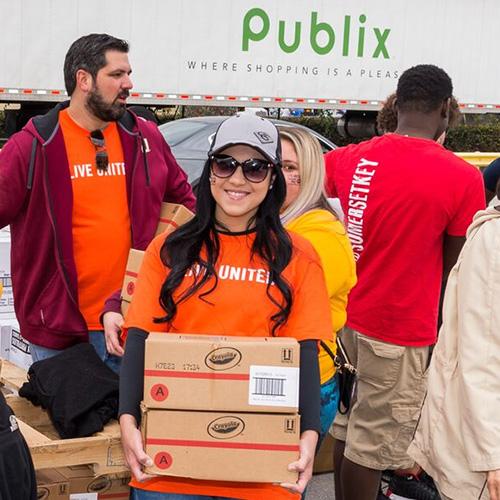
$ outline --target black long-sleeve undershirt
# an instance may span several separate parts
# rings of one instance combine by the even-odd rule
[[[119,417],[123,414],[129,414],[135,417],[138,425],[140,422],[140,403],[143,399],[144,383],[145,344],[148,334],[145,330],[134,328],[128,330],[124,356],[120,369],[119,406]]]
[[[145,330],[131,327],[128,332],[125,352],[120,371],[120,392],[119,415],[128,414],[133,415],[139,425],[140,419],[140,403],[143,398],[143,383],[145,344],[148,334]],[[320,433],[320,380],[317,341],[313,340],[300,341],[300,367],[299,398],[299,412],[301,416],[301,432],[308,430],[314,430]]]

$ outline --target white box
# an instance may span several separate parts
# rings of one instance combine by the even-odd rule
[[[16,320],[2,320],[0,323],[0,334],[2,355],[4,355],[8,349],[8,360],[19,367],[27,371],[32,364],[32,360],[29,343],[21,336],[19,324]]]
[[[10,264],[10,232],[3,228],[0,232],[0,317],[14,315],[14,303]]]

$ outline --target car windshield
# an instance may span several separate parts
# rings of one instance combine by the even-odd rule
[[[190,121],[176,120],[161,126],[160,130],[165,139],[170,146],[174,147],[208,125],[207,123],[196,121]]]

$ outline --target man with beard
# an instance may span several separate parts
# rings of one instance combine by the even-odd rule
[[[187,177],[176,162],[156,125],[126,110],[126,100],[132,85],[127,42],[105,34],[90,34],[75,41],[67,52],[64,65],[65,84],[70,100],[60,104],[45,115],[36,117],[9,140],[0,153],[0,228],[10,223],[12,244],[12,271],[15,307],[22,334],[29,342],[34,361],[50,357],[75,343],[91,341],[102,359],[117,372],[123,351],[118,336],[123,319],[120,313],[120,288],[130,247],[144,250],[154,236],[162,202],[167,200],[194,209],[194,198]],[[105,324],[101,324],[102,312],[108,312]]]

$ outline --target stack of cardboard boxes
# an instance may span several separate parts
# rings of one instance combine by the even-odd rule
[[[0,357],[9,361],[26,370],[28,369],[32,362],[29,344],[21,337],[19,325],[15,316],[10,263],[10,231],[8,227],[0,230]]]
[[[298,476],[286,468],[299,457],[300,420],[298,413],[299,363],[300,357],[299,344],[295,339],[279,338],[221,337],[151,333],[146,343],[144,392],[142,428],[146,451],[155,464],[146,471],[154,474],[227,481],[268,482],[295,482]]]

